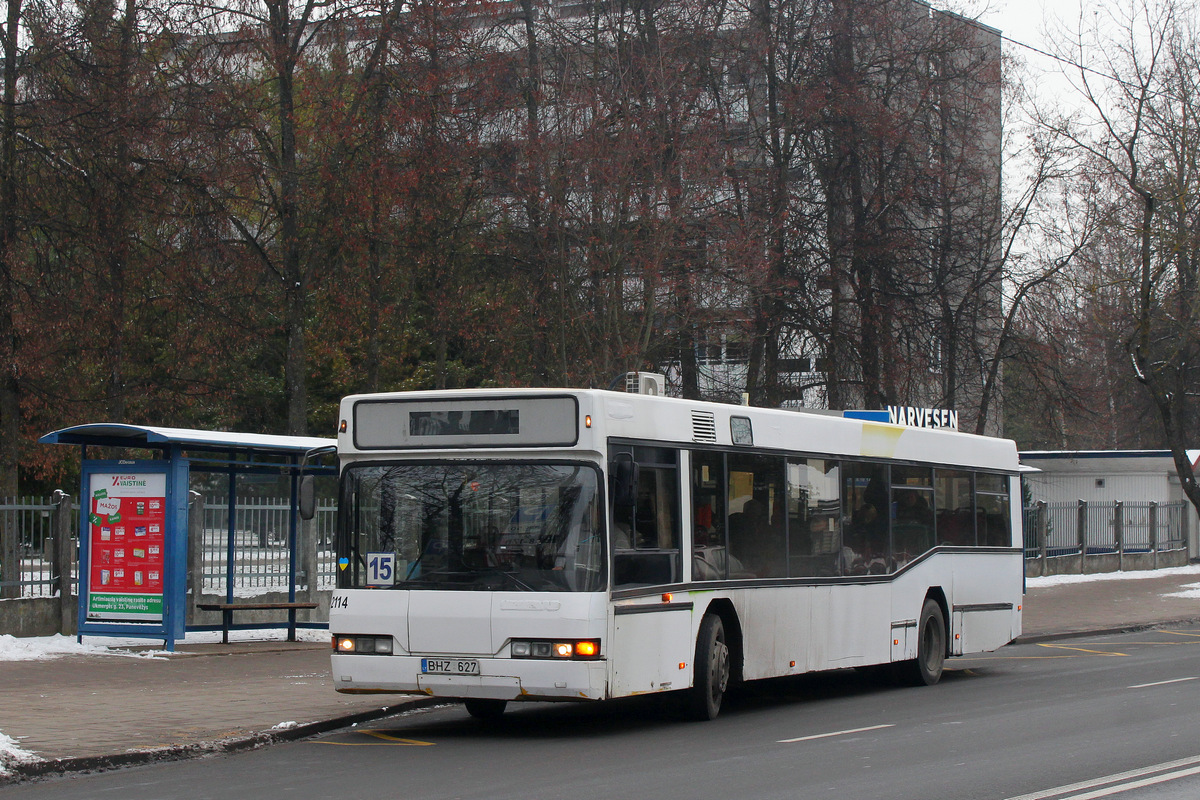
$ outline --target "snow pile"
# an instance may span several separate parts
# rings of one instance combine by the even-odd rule
[[[38,661],[70,656],[97,656],[154,657],[158,654],[151,652],[133,652],[102,645],[78,643],[75,638],[59,634],[43,637],[16,637],[6,634],[0,634],[0,661]]]
[[[1164,597],[1168,597],[1188,599],[1200,599],[1200,583],[1195,583],[1191,584],[1187,584],[1181,587],[1181,591],[1165,594]]]
[[[1059,575],[1027,578],[1026,583],[1027,588],[1040,588],[1087,582],[1121,580],[1134,580],[1186,575],[1200,575],[1200,563],[1187,566],[1154,570],[1084,574]],[[1170,596],[1184,596],[1182,595],[1166,595]],[[1188,594],[1189,597],[1198,596]]]
[[[17,763],[25,763],[37,760],[36,756],[22,749],[14,739],[0,732],[0,776],[11,774],[8,766]]]

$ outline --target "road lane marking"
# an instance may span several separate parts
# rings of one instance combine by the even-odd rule
[[[382,730],[372,729],[355,730],[351,733],[362,734],[384,740],[377,742],[358,742],[315,740],[310,743],[346,746],[435,746],[435,743],[412,739],[401,738]]]
[[[895,727],[895,724],[882,724],[873,726],[859,728],[819,734],[782,740],[778,740],[777,743],[794,743],[806,741],[847,735]]]
[[[1188,677],[1134,685],[1127,687],[1129,689],[1136,689],[1153,687],[1197,680],[1199,677],[1194,676],[1192,677]]]
[[[1128,654],[1118,652],[1094,650],[1078,647],[1072,647],[1064,645],[1060,645],[1045,643],[1041,643],[1037,646],[1053,649],[1058,649],[1074,651],[1103,656],[1109,656],[1128,657]]]
[[[1091,798],[1103,797],[1125,791],[1200,773],[1200,756],[1196,756],[1123,772],[1090,780],[1009,798],[1006,800],[1049,800],[1049,798],[1061,798],[1061,800],[1087,800]]]

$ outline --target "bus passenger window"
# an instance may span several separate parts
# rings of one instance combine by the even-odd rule
[[[1012,546],[1012,539],[1007,488],[1008,478],[1001,475],[978,473],[976,477],[976,513],[978,542],[979,546],[1000,547]]]
[[[744,568],[745,577],[784,577],[787,573],[787,556],[784,532],[785,494],[784,490],[785,462],[781,456],[729,455],[728,460],[728,540],[730,556],[740,561]]]
[[[973,546],[975,542],[974,492],[972,482],[972,473],[965,471],[937,469],[935,473],[936,519],[936,533],[939,546]]]
[[[729,568],[725,539],[725,485],[724,456],[719,453],[693,451],[691,458],[691,481],[693,540],[692,555],[692,581],[724,580]]]
[[[609,457],[615,457],[616,452],[632,452],[638,466],[636,489],[632,507],[613,506],[612,542],[614,553],[614,585],[618,587],[674,583],[679,580],[679,541],[680,537],[677,453],[669,448],[614,448]]]
[[[823,459],[801,459],[788,461],[788,552],[789,576],[796,577],[832,576],[839,574],[841,546],[841,520],[839,471],[837,462]]]
[[[853,462],[843,462],[843,518],[846,523],[843,534],[843,574],[857,575],[889,573],[892,568],[889,541],[889,517],[887,480],[888,466],[880,464]]]
[[[921,554],[931,549],[935,545],[934,530],[935,523],[932,472],[931,468],[899,465],[891,467],[892,494],[891,519],[892,550],[895,560],[894,568],[899,568]]]

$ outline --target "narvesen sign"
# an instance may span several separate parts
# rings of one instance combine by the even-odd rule
[[[926,408],[906,406],[892,406],[887,406],[888,420],[891,424],[905,425],[910,427],[958,429],[958,412],[946,409]]]

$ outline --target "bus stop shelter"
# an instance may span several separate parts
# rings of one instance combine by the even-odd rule
[[[234,625],[233,614],[245,611],[287,611],[289,638],[294,640],[298,610],[315,608],[312,596],[318,578],[312,558],[300,570],[298,492],[300,474],[336,476],[336,466],[321,461],[336,447],[333,439],[102,423],[65,428],[40,437],[40,443],[80,445],[82,458],[79,533],[78,634],[163,639],[168,650],[190,630],[228,630],[239,627],[282,627],[278,624]],[[271,602],[250,602],[235,580],[235,566],[241,553],[257,544],[272,547],[277,556],[259,571],[287,595]],[[287,499],[276,505],[272,527],[247,532],[245,498],[262,495],[267,489]],[[221,530],[204,520],[214,494],[225,505]],[[189,623],[202,610],[221,613],[221,625]],[[202,600],[206,581],[224,589],[209,603]],[[136,458],[99,458],[96,451],[115,451],[138,454]],[[301,577],[310,599],[296,599]],[[223,555],[217,547],[205,548],[214,538],[223,539]]]

